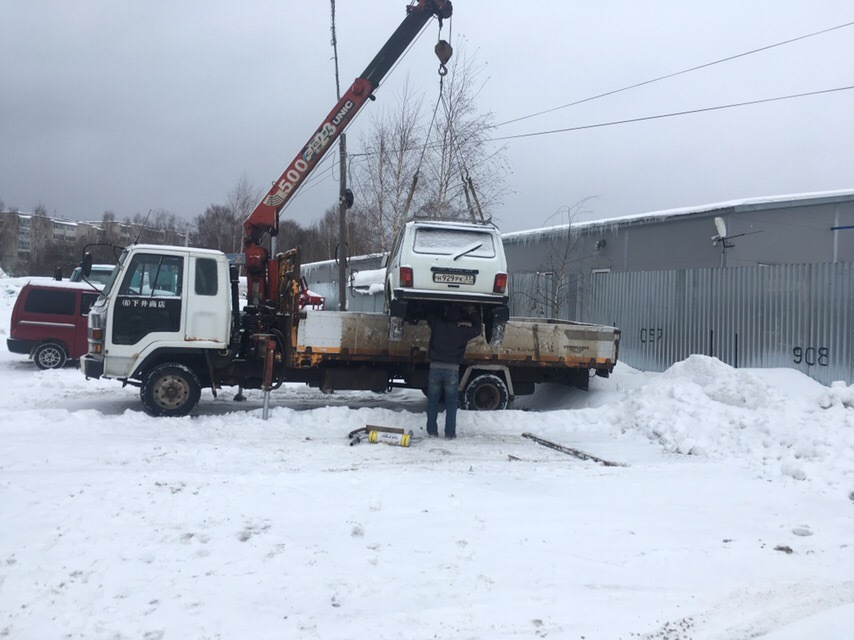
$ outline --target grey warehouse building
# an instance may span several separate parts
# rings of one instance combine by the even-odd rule
[[[826,384],[839,380],[854,383],[854,190],[751,199],[562,226],[505,235],[505,247],[509,263],[512,311],[513,315],[555,317],[617,326],[622,330],[621,361],[643,370],[660,371],[692,354],[712,355],[735,367],[793,367]]]
[[[510,272],[543,271],[560,262],[566,253],[562,249],[570,242],[572,251],[568,256],[574,272],[611,272],[837,262],[854,262],[854,190],[751,199],[551,227],[503,235]],[[725,222],[728,240],[714,242],[712,238],[719,235],[715,221],[719,216]]]
[[[562,225],[503,235],[510,279],[511,316],[550,317],[617,326],[622,330],[620,360],[641,370],[660,371],[693,354],[711,355],[735,367],[792,367],[826,384],[839,379],[854,384],[854,191],[850,190],[750,199]],[[351,288],[350,310],[382,310],[381,295],[359,295]],[[329,286],[329,269],[320,264],[303,266],[312,288]],[[355,269],[377,269],[380,261],[375,257],[352,261]],[[337,308],[337,296],[330,286],[326,308]]]

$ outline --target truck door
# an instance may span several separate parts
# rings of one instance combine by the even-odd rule
[[[228,266],[224,260],[218,260],[212,257],[197,257],[191,258],[190,276],[188,280],[188,291],[185,297],[186,309],[186,319],[184,339],[189,342],[210,341],[226,346],[229,337],[231,317],[230,317]]]
[[[166,334],[163,339],[174,341],[180,336],[182,316],[182,298],[184,271],[184,257],[158,254],[137,253],[133,256],[118,290],[114,312],[112,316],[111,342],[118,345],[134,345],[149,334],[160,333]]]

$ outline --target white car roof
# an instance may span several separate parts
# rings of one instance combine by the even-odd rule
[[[420,220],[414,220],[407,223],[410,226],[418,226],[442,228],[454,228],[464,230],[484,231],[492,233],[498,233],[497,228],[490,224],[469,223],[461,221]]]

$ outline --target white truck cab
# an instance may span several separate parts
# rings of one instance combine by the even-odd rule
[[[155,245],[135,245],[120,255],[119,264],[89,314],[89,353],[81,362],[86,376],[125,379],[134,377],[147,360],[174,349],[226,349],[231,336],[232,310],[228,261],[223,253],[211,250]]]
[[[488,341],[494,344],[500,341],[508,315],[507,266],[502,240],[498,230],[489,224],[425,220],[415,220],[405,223],[395,240],[387,262],[385,295],[387,308],[392,318],[398,321],[390,324],[393,340],[402,338],[403,321],[414,323],[425,318],[431,307],[453,305],[475,305],[481,309]]]

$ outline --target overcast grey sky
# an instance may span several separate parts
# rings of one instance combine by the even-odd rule
[[[114,0],[1,0],[0,11],[0,197],[7,206],[29,211],[42,202],[53,215],[90,220],[111,209],[121,218],[160,207],[188,220],[226,197],[242,175],[265,189],[284,169],[336,102],[328,0],[148,0],[144,2]],[[513,192],[494,214],[504,232],[546,225],[555,212],[591,196],[591,217],[600,218],[751,197],[854,188],[854,90],[665,119],[508,140],[506,154],[513,171],[509,178]],[[854,20],[852,0],[580,1],[455,0],[452,41],[474,51],[487,66],[479,105],[502,122]],[[574,127],[854,85],[854,26],[495,129],[495,137]],[[342,87],[353,82],[404,17],[405,0],[336,0]],[[433,47],[438,27],[434,21],[349,130],[348,147],[353,153],[371,112],[393,103],[406,77],[431,106],[439,90]],[[337,200],[337,184],[328,171],[282,213],[306,226]]]

